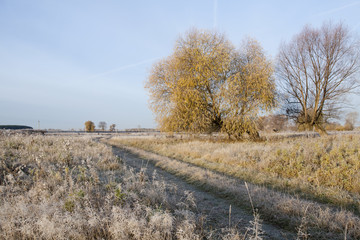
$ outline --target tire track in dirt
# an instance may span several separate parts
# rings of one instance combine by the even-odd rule
[[[167,171],[160,167],[157,160],[151,156],[157,154],[146,154],[146,151],[125,146],[112,146],[113,152],[123,160],[126,165],[132,167],[137,171],[141,171],[146,165],[146,175],[151,176],[155,170],[158,176],[168,184],[176,185],[179,193],[190,191],[193,195],[199,213],[206,215],[206,227],[212,229],[219,229],[229,227],[229,208],[231,204],[231,226],[239,226],[239,229],[244,233],[248,227],[251,227],[250,222],[254,220],[254,217],[249,210],[244,210],[237,205],[239,204],[234,205],[233,200],[224,199],[211,192],[209,192],[200,187],[190,184],[188,179],[185,179]],[[295,239],[296,235],[272,224],[262,222],[263,235],[264,239]]]

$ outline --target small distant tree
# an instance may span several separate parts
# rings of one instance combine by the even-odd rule
[[[89,132],[93,132],[95,129],[95,124],[91,121],[86,121],[85,124],[85,131]]]
[[[103,121],[100,121],[98,125],[98,126],[102,131],[106,131],[105,130],[107,127],[107,123]]]
[[[115,130],[116,125],[115,124],[111,124],[109,128],[110,131],[115,131]]]
[[[351,112],[346,115],[346,116],[344,128],[346,130],[352,130],[354,129],[357,122],[358,116],[359,116],[358,112]]]

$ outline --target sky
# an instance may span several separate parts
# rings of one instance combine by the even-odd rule
[[[83,129],[86,121],[91,119],[97,126],[99,121],[105,121],[108,125],[115,124],[117,129],[123,129],[140,127],[149,128],[156,127],[155,117],[148,107],[149,94],[143,87],[152,65],[156,62],[172,53],[175,40],[191,28],[215,30],[224,33],[235,46],[239,46],[244,38],[251,37],[257,39],[271,59],[275,59],[281,43],[289,41],[307,24],[319,27],[326,21],[338,22],[342,20],[356,36],[360,31],[360,1],[320,0],[273,0],[238,1],[222,0],[161,0],[157,1],[85,0],[0,0],[0,125],[11,124],[21,124],[43,129]],[[360,97],[352,95],[349,100],[360,113]]]

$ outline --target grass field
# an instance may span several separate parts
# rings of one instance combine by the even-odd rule
[[[251,239],[253,235],[241,233],[235,228],[217,229],[207,229],[204,224],[205,218],[198,212],[190,195],[177,192],[177,188],[157,178],[156,175],[148,176],[125,165],[121,158],[115,156],[110,147],[93,137],[77,136],[68,136],[10,135],[5,132],[0,134],[0,239],[204,239]],[[260,217],[297,234],[298,239],[360,239],[359,196],[360,192],[359,157],[360,136],[355,135],[341,136],[330,136],[322,138],[287,138],[262,142],[218,142],[205,140],[166,138],[160,136],[124,137],[115,137],[107,141],[113,145],[124,146],[131,146],[174,158],[179,161],[174,161],[165,157],[159,157],[156,165],[161,168],[221,197],[235,199],[241,206],[252,210],[249,200],[249,192]],[[245,187],[243,181],[248,181],[250,190]]]
[[[139,148],[188,163],[228,175],[237,179],[258,185],[279,193],[284,193],[283,197],[279,196],[275,205],[273,199],[267,190],[259,198],[258,205],[263,208],[263,214],[288,216],[298,222],[298,217],[307,215],[315,228],[334,229],[352,231],[354,239],[360,237],[359,215],[360,205],[360,155],[359,151],[360,141],[360,135],[341,135],[318,138],[308,138],[304,137],[261,142],[217,142],[206,140],[166,138],[157,137],[139,138],[113,138],[110,142]],[[197,180],[206,184],[212,181],[209,177],[199,176]],[[299,199],[299,204],[295,204],[295,199]],[[304,214],[299,213],[299,209],[303,209]],[[183,170],[173,168],[174,172]],[[307,204],[315,207],[308,209]],[[217,183],[212,183],[214,187]]]
[[[204,229],[202,223],[201,216],[193,211],[196,207],[191,201],[191,195],[180,193],[182,199],[176,198],[176,187],[157,179],[156,175],[147,176],[123,165],[122,160],[112,154],[111,148],[90,138],[84,137],[36,136],[11,135],[1,134],[0,142],[0,239],[202,239],[205,235],[214,238],[239,239],[240,235],[233,229],[225,229],[220,236]]]

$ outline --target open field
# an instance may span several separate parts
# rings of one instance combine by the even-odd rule
[[[331,136],[323,138],[302,138],[256,143],[248,142],[236,143],[218,142],[157,138],[113,139],[121,143],[157,153],[230,175],[247,181],[272,187],[289,192],[295,192],[327,202],[349,207],[359,211],[360,191],[360,148],[360,135],[349,135],[347,136]]]
[[[220,229],[221,231],[217,236],[207,237],[207,239],[216,238],[237,239],[295,239],[296,235],[278,226],[271,223],[262,221],[258,214],[251,211],[247,211],[241,207],[234,205],[232,201],[224,196],[218,195],[199,186],[177,174],[175,174],[167,168],[160,167],[159,162],[165,158],[158,155],[154,157],[142,152],[138,148],[134,151],[128,148],[123,148],[113,147],[113,152],[122,158],[125,164],[143,172],[144,165],[146,167],[145,174],[150,175],[155,171],[157,176],[164,180],[168,184],[175,186],[179,192],[184,192],[186,197],[190,192],[192,201],[196,206],[195,212],[200,214],[204,220],[204,228],[211,229],[214,234]],[[230,234],[224,235],[224,231],[230,228],[233,233],[243,233],[238,235]],[[178,163],[170,160],[165,162],[174,166],[181,167]],[[194,172],[186,166],[184,170],[191,174]],[[245,201],[250,203],[249,198]],[[255,238],[256,234],[258,238]]]
[[[253,239],[259,234],[258,239],[360,239],[359,198],[359,155],[360,135],[330,136],[323,138],[276,138],[263,142],[218,142],[203,139],[167,138],[160,134],[128,134],[121,136],[99,135],[81,136],[50,136],[11,134],[4,132],[0,135],[0,238],[7,239],[202,239]],[[106,144],[120,147],[114,149]]]
[[[207,228],[206,216],[199,212],[191,192],[183,192],[174,185],[164,181],[157,175],[156,171],[150,172],[145,168],[137,169],[127,166],[123,160],[114,154],[111,147],[99,142],[94,138],[79,136],[71,136],[10,135],[6,133],[0,135],[0,239],[204,239],[249,239],[261,230],[257,221],[252,225],[248,222],[249,228],[245,234],[239,232],[237,226],[214,229]]]
[[[243,180],[254,184],[254,201],[264,218],[289,228],[297,228],[302,225],[302,221],[306,219],[308,229],[316,238],[320,238],[322,232],[343,233],[349,239],[358,239],[360,235],[360,224],[359,213],[360,205],[359,196],[360,176],[359,172],[360,160],[358,149],[360,145],[360,135],[333,135],[322,138],[287,138],[257,143],[245,142],[239,142],[235,143],[185,139],[171,139],[158,137],[126,138],[122,137],[114,138],[110,141],[114,145],[135,147],[134,151],[139,148],[172,158],[168,159],[156,160],[158,166],[182,177],[211,191],[218,192],[225,192],[227,196],[244,201],[246,193],[243,186]],[[176,165],[171,159],[177,159],[179,164],[186,163],[187,165]],[[190,167],[197,167],[192,173]],[[324,233],[323,238],[330,237]]]
[[[175,236],[179,238],[200,238],[202,232],[198,229],[197,219],[184,198],[182,206],[176,206],[177,199],[171,197],[171,192],[176,190],[171,186],[150,176],[144,176],[121,164],[121,160],[114,156],[110,148],[89,138],[32,136],[1,136],[0,143],[0,158],[1,162],[0,189],[1,198],[0,203],[0,239],[99,239],[103,238],[124,239],[165,239]]]

